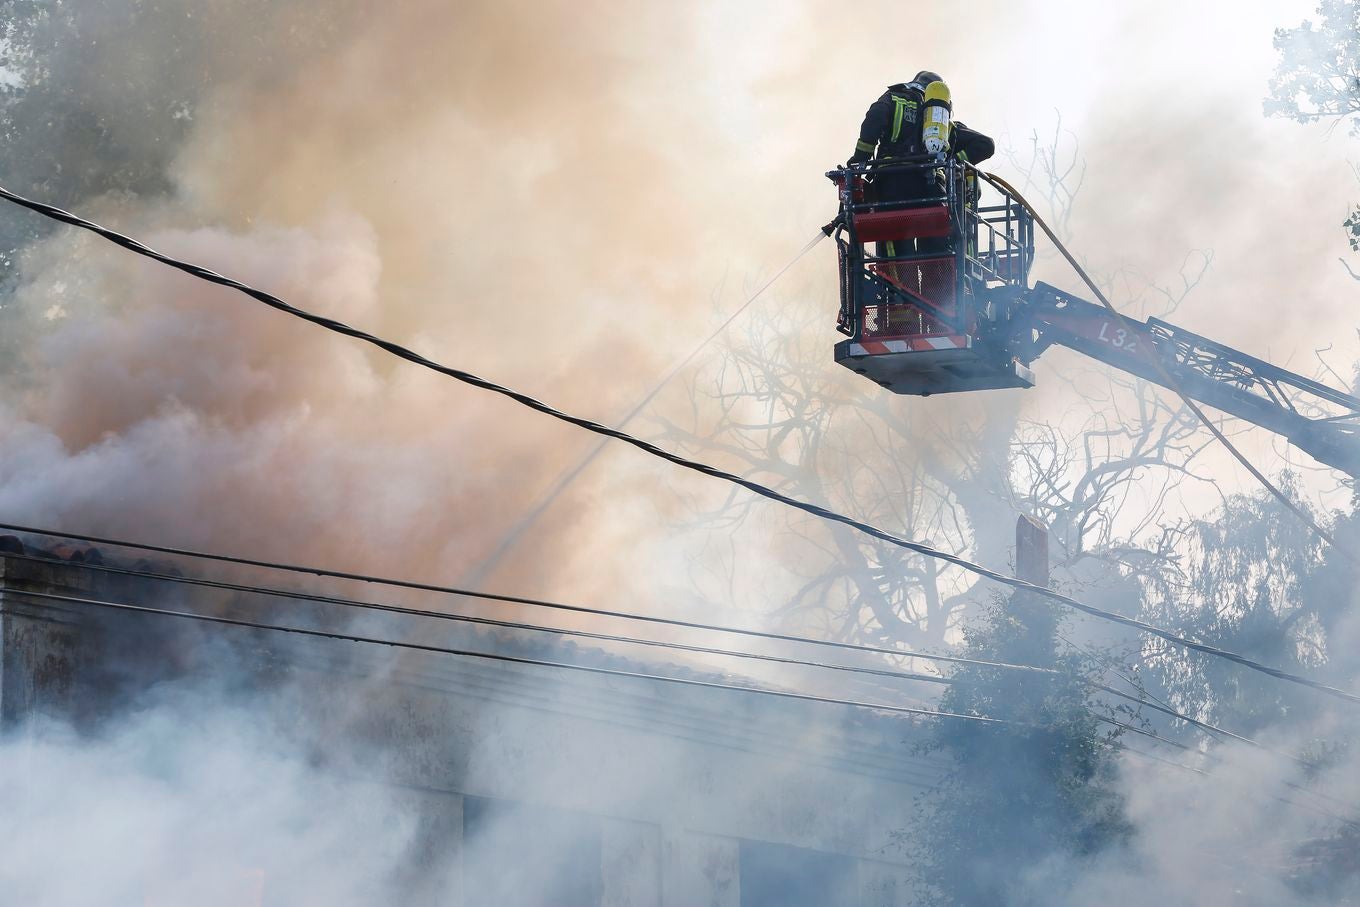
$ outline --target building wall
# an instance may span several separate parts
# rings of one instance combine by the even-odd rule
[[[93,578],[78,571],[24,564],[0,556],[0,729],[20,724],[27,719],[46,714],[70,717],[75,710],[75,693],[80,672],[80,628],[83,612],[66,603],[21,599],[16,593],[27,588],[73,596],[88,596]]]
[[[862,714],[838,722],[843,710],[719,690],[685,689],[631,678],[603,682],[570,672],[428,655],[399,655],[384,647],[275,636],[251,636],[250,663],[236,659],[235,668],[305,691],[298,733],[325,754],[327,768],[361,783],[382,783],[420,816],[410,860],[410,902],[483,907],[483,895],[472,889],[508,885],[497,907],[515,907],[512,882],[487,873],[488,860],[502,861],[514,871],[515,848],[531,852],[538,837],[554,848],[579,848],[573,867],[584,907],[797,907],[798,892],[777,896],[782,858],[791,876],[814,864],[835,867],[840,893],[833,901],[862,907],[894,907],[908,902],[907,868],[886,859],[894,835],[909,823],[914,798],[930,783],[937,767],[911,756],[911,736],[916,732],[908,722]],[[12,729],[41,713],[83,720],[116,720],[116,702],[136,693],[137,673],[110,665],[119,658],[137,660],[139,645],[183,653],[196,649],[183,641],[151,634],[168,621],[61,602],[26,599],[23,590],[54,591],[77,598],[156,601],[161,591],[96,574],[77,566],[49,567],[0,557],[0,727]],[[571,844],[551,845],[554,827],[572,829]],[[229,605],[208,593],[196,601],[209,611]],[[108,702],[111,675],[123,678],[119,696]],[[240,637],[233,627],[195,631]],[[511,830],[498,838],[486,815]]]

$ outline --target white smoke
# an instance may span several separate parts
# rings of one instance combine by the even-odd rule
[[[608,422],[742,295],[722,280],[779,265],[831,211],[821,170],[848,153],[861,110],[885,85],[928,65],[947,74],[968,123],[1019,142],[1057,106],[1082,137],[1091,171],[1075,233],[1099,273],[1129,268],[1168,280],[1191,248],[1214,247],[1215,268],[1181,317],[1189,327],[1295,366],[1334,337],[1340,362],[1355,357],[1348,278],[1333,263],[1343,241],[1327,206],[1348,178],[1343,151],[1295,125],[1259,119],[1272,26],[1293,24],[1312,4],[1258,11],[1223,3],[1118,9],[1072,4],[990,5],[966,21],[955,7],[870,3],[848,24],[841,9],[813,3],[663,7],[413,0],[395,5],[253,2],[245,12],[169,2],[151,32],[125,27],[139,3],[102,2],[75,16],[100,39],[55,47],[51,63],[105,144],[63,145],[55,200],[117,154],[164,162],[152,178],[86,185],[80,211],[320,313],[350,321]],[[588,440],[219,290],[63,231],[25,247],[5,310],[19,315],[0,384],[0,507],[5,519],[443,581],[464,574]],[[265,866],[305,903],[378,903],[416,833],[410,812],[389,793],[345,787],[258,727],[256,705],[202,693],[213,709],[167,706],[128,719],[94,739],[57,735],[3,745],[6,854],[0,880],[26,904],[77,903],[95,878],[110,902],[144,898],[149,879],[172,886],[153,899],[212,903],[210,889],[235,892]],[[1289,903],[1281,860],[1319,827],[1267,798],[1298,773],[1231,752],[1207,777],[1126,767],[1136,842],[1079,883],[1074,903],[1216,902]],[[722,493],[617,452],[598,464],[497,578],[516,589],[663,610],[696,570],[713,569],[705,543],[672,525],[688,498]],[[795,584],[798,546],[750,539],[727,589],[766,599]],[[912,410],[946,422],[1005,422],[1003,404],[932,400]],[[795,273],[764,304],[817,298],[832,317],[834,280]],[[1073,411],[1074,396],[1053,381],[1016,406],[1038,415]],[[1348,797],[1357,793],[1341,767],[1310,783]],[[15,126],[37,135],[55,108],[30,110]],[[1231,489],[1236,467],[1214,460],[1210,471]],[[827,388],[856,381],[827,361]],[[166,24],[200,17],[188,41]],[[1209,493],[1182,506],[1197,514],[1218,503]],[[4,91],[35,90],[5,70]],[[372,846],[353,858],[355,830]],[[207,73],[186,100],[189,73]],[[922,434],[950,435],[922,417]]]

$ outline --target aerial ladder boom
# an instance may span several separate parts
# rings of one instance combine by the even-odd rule
[[[1029,287],[1028,276],[1033,260],[1033,219],[1020,201],[967,164],[931,154],[917,159],[858,165],[829,172],[840,189],[841,211],[835,223],[840,263],[841,309],[838,328],[850,338],[836,344],[836,361],[896,393],[922,395],[970,390],[1033,387],[1032,362],[1051,346],[1063,346],[1280,435],[1320,462],[1360,478],[1360,399],[1156,318],[1137,323],[1042,282]],[[925,169],[940,192],[925,198],[884,202],[873,197],[874,171],[907,168]]]
[[[1194,400],[1279,434],[1320,462],[1360,477],[1360,399],[1154,317],[1142,323],[1118,318],[1102,306],[1077,298],[1041,282],[1018,299],[1024,310],[1015,323],[1030,321],[1033,330],[1026,336],[1017,337],[1016,354],[1026,365],[1051,345],[1063,346],[1159,385],[1177,390]]]

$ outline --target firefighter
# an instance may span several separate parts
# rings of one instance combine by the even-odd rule
[[[921,70],[911,82],[893,85],[871,105],[865,116],[850,164],[864,163],[871,158],[881,162],[890,162],[895,159],[950,150],[952,106],[948,87],[936,73]],[[928,170],[879,173],[874,179],[875,198],[880,201],[898,201],[927,195],[934,186]]]
[[[922,70],[909,82],[892,85],[869,108],[862,123],[854,154],[848,159],[851,166],[872,159],[889,164],[895,159],[949,151],[952,137],[952,106],[949,89],[937,73]],[[943,190],[933,169],[877,172],[869,189],[875,202],[893,202],[942,194]],[[876,244],[877,256],[890,257],[917,252],[944,251],[949,240],[933,239],[914,241],[889,241]]]
[[[952,120],[952,103],[949,89],[937,73],[922,70],[909,82],[891,86],[869,109],[865,116],[850,164],[864,163],[872,157],[881,162],[929,153],[946,152],[975,165],[994,155],[994,143],[989,137]],[[873,177],[872,197],[879,202],[892,202],[944,194],[938,171],[924,170],[879,173]],[[976,178],[969,171],[964,197],[971,202],[977,195]],[[896,254],[890,242],[879,253]]]
[[[961,122],[955,121],[953,125],[953,136],[952,151],[959,160],[976,165],[992,157],[995,151],[995,145],[990,137],[971,129]],[[964,202],[971,207],[976,204],[979,192],[975,173],[969,169],[964,175]]]
[[[956,121],[953,125],[953,138],[952,149],[958,158],[976,165],[992,157],[995,151],[994,141],[989,137],[968,127],[961,122]]]
[[[932,154],[953,155],[960,160],[976,164],[994,154],[992,139],[953,122],[950,90],[937,73],[922,70],[909,82],[893,85],[868,108],[850,165],[864,163],[872,158],[880,164]],[[914,237],[876,243],[876,257],[890,260],[879,265],[879,274],[911,294],[930,294],[927,264],[914,256],[938,256],[950,252],[950,237]],[[946,171],[929,165],[901,170],[886,169],[872,174],[867,190],[872,202],[889,203],[944,196]],[[977,195],[976,177],[968,170],[957,188],[967,205],[974,208]],[[921,311],[914,332],[925,333],[938,329],[934,320]]]

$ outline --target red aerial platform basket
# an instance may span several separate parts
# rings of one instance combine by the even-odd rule
[[[1013,355],[989,342],[989,324],[998,310],[981,302],[989,289],[1025,285],[1032,254],[1032,231],[1028,214],[1008,202],[999,208],[979,208],[976,199],[965,198],[963,163],[928,154],[919,159],[859,165],[827,174],[843,189],[838,238],[841,282],[841,312],[838,328],[851,338],[836,345],[836,361],[897,393],[927,395],[940,392],[1033,386],[1031,373]],[[885,202],[855,190],[876,173],[913,169],[925,175],[920,184],[940,187],[937,195]]]

